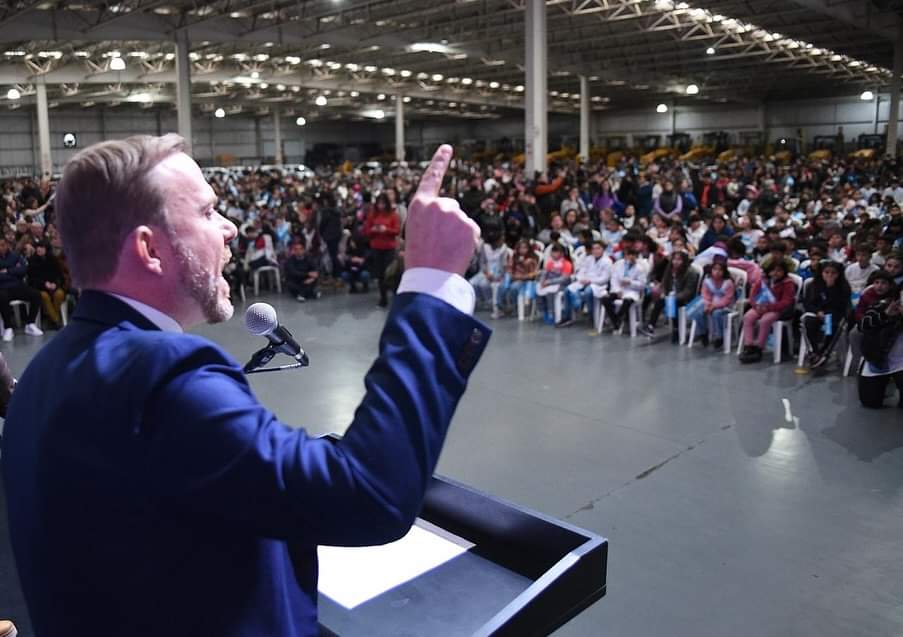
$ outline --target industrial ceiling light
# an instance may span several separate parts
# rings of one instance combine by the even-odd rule
[[[7,98],[10,100],[17,100],[21,98],[21,94],[19,90],[15,88],[10,88],[7,93]]]
[[[315,100],[315,104],[320,107],[328,105],[327,104],[327,98],[323,95],[319,95]]]
[[[669,109],[667,105],[663,103],[659,103],[656,108],[656,112],[661,114],[666,113],[667,113]]]
[[[717,52],[716,51],[714,47],[708,47],[706,50],[706,54],[709,55],[713,55]]]
[[[404,96],[403,98],[403,102],[406,103],[410,103],[412,98],[409,96]]]
[[[862,92],[859,98],[863,101],[872,101],[874,98],[874,94],[871,90],[867,90],[863,92]]]
[[[215,110],[214,115],[217,118],[223,118],[225,117],[225,113],[224,109],[220,107]]]
[[[299,116],[296,120],[296,125],[301,126],[302,126],[306,125],[307,121],[306,120],[303,116]]]
[[[113,57],[110,62],[110,69],[114,71],[122,71],[126,69],[126,64],[123,58],[119,57]]]
[[[696,95],[698,94],[700,90],[698,86],[694,84],[691,84],[686,87],[686,94],[691,95]]]
[[[350,91],[349,96],[353,98],[355,98],[359,96],[361,94],[357,91]]]
[[[386,99],[386,95],[382,93],[381,93],[377,95],[377,100],[379,100],[381,101]]]

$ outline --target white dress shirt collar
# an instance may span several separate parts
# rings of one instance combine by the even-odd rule
[[[174,319],[168,315],[146,304],[131,298],[119,294],[107,293],[127,304],[163,331],[179,333],[183,332],[181,325]]]

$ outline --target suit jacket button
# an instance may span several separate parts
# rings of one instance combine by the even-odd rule
[[[483,335],[481,331],[475,328],[472,332],[470,339],[471,344],[477,345],[481,343],[483,339]]]

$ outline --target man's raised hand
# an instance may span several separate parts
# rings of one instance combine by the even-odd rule
[[[405,228],[405,268],[426,267],[464,275],[480,240],[480,230],[476,223],[467,217],[455,199],[439,196],[443,179],[453,153],[452,146],[442,144],[436,152],[429,166],[424,173],[415,196],[410,205]]]

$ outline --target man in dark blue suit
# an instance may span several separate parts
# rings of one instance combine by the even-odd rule
[[[285,426],[254,397],[237,361],[213,343],[181,331],[202,321],[226,321],[232,314],[228,285],[221,275],[236,229],[215,211],[216,196],[176,135],[102,143],[81,152],[67,164],[56,198],[61,231],[73,276],[85,291],[69,325],[35,357],[14,391],[4,432],[3,463],[12,543],[24,592],[38,637],[121,636],[304,636],[317,634],[317,545],[363,545],[384,543],[404,536],[417,515],[456,406],[490,333],[472,317],[473,291],[461,277],[479,240],[479,231],[451,199],[438,197],[452,148],[442,145],[424,176],[409,211],[406,273],[380,339],[379,356],[365,378],[367,392],[341,442],[333,443]]]

